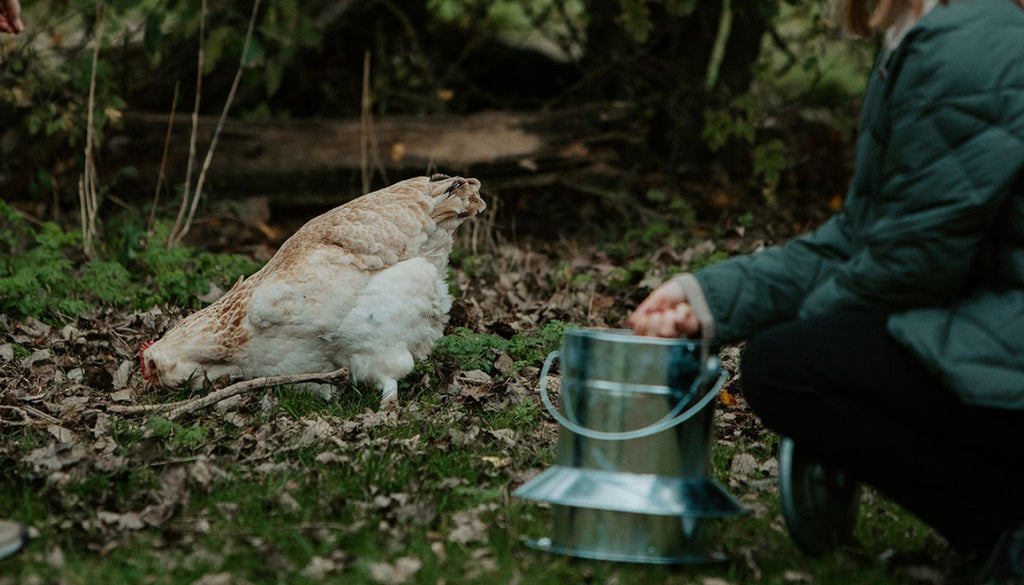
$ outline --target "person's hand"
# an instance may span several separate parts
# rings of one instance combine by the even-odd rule
[[[701,323],[692,307],[687,301],[685,292],[681,284],[673,280],[669,280],[650,294],[628,318],[627,323],[636,335],[641,335],[674,338],[691,336],[700,331]]]
[[[20,33],[24,27],[20,15],[21,11],[20,7],[19,0],[0,0],[0,32],[4,32],[16,34]]]

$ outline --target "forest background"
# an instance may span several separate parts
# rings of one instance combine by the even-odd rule
[[[0,467],[0,513],[32,527],[27,551],[0,564],[0,583],[61,583],[400,582],[837,583],[950,582],[957,570],[942,541],[873,492],[866,495],[856,546],[817,560],[800,554],[786,536],[777,505],[777,437],[762,428],[743,402],[741,380],[730,379],[716,421],[715,473],[753,512],[715,529],[713,541],[730,559],[722,565],[676,569],[568,561],[524,548],[519,540],[548,531],[548,510],[510,497],[510,492],[551,463],[557,430],[536,399],[540,363],[569,326],[617,327],[649,289],[673,274],[784,241],[840,209],[851,170],[860,96],[877,45],[848,39],[830,24],[826,3],[752,0],[335,0],[255,2],[188,0],[40,0],[24,4],[25,33],[0,38]],[[373,393],[355,386],[328,404],[286,387],[272,388],[179,417],[131,409],[190,397],[144,394],[134,357],[139,345],[257,268],[304,220],[375,187],[432,171],[480,178],[490,210],[462,233],[451,263],[452,321],[431,358],[402,384],[400,410],[376,413]],[[723,362],[735,374],[741,347],[725,347]]]

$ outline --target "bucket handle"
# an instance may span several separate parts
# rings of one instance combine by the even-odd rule
[[[613,432],[596,430],[587,428],[561,414],[551,401],[547,388],[547,374],[554,360],[560,357],[560,352],[556,350],[548,354],[540,374],[540,389],[541,399],[551,416],[564,427],[577,434],[591,439],[604,440],[629,440],[651,436],[675,426],[693,417],[717,397],[728,376],[728,372],[724,370],[719,374],[715,383],[699,401],[684,411],[687,402],[681,399],[672,410],[661,419],[645,427],[630,431]],[[705,361],[691,386],[689,395],[693,397],[703,383],[720,368],[717,357],[712,356]]]

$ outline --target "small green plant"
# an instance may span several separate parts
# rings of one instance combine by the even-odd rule
[[[153,416],[148,422],[146,426],[153,436],[162,440],[170,447],[177,450],[193,450],[202,444],[207,438],[210,429],[198,425],[187,427],[158,416]]]
[[[622,267],[618,267],[609,272],[605,280],[606,285],[613,290],[620,290],[625,289],[632,284],[632,273],[628,270]]]
[[[749,144],[754,144],[756,134],[757,102],[752,94],[744,94],[732,100],[726,107],[715,109],[707,109],[704,113],[704,127],[701,138],[712,152],[717,152],[734,139],[740,139]]]
[[[441,338],[436,343],[432,353],[432,360],[440,364],[465,370],[479,370],[492,374],[497,373],[494,363],[502,353],[506,353],[513,361],[513,369],[517,370],[528,365],[539,365],[550,351],[557,349],[566,330],[570,325],[557,319],[548,322],[538,330],[518,333],[507,339],[495,334],[477,333],[465,328],[456,328],[452,333]]]
[[[477,333],[462,327],[455,329],[452,333],[441,338],[436,343],[432,354],[433,358],[463,370],[479,370],[489,373],[495,373],[494,362],[499,355],[507,349],[508,341],[497,335],[491,334]]]
[[[509,340],[508,350],[510,357],[514,360],[516,369],[529,365],[540,365],[547,354],[558,348],[566,330],[572,327],[571,324],[558,320],[551,320],[543,325],[538,331],[517,334]]]
[[[756,145],[753,149],[752,154],[754,174],[761,179],[764,186],[765,197],[771,205],[778,204],[775,196],[782,174],[789,166],[788,159],[788,150],[785,144],[779,139],[773,139],[767,142]]]

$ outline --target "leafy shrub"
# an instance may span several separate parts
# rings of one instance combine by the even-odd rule
[[[144,309],[158,304],[169,303],[196,309],[202,304],[197,297],[208,293],[213,282],[227,288],[240,275],[250,273],[258,268],[258,264],[242,256],[211,253],[181,246],[168,250],[162,246],[133,246],[120,250],[107,250],[104,257],[88,260],[80,253],[81,236],[79,231],[64,231],[52,223],[45,223],[37,228],[28,224],[7,204],[0,200],[0,311],[15,318],[32,317],[58,322],[103,305],[134,309]],[[159,225],[156,238],[168,230],[167,225]],[[125,222],[121,229],[130,230],[131,222]],[[129,238],[108,238],[122,243]]]
[[[63,233],[55,224],[47,223],[33,233],[26,233],[27,228],[20,220],[12,223],[10,212],[4,214],[5,222],[14,224],[2,230],[7,236],[0,244],[0,310],[9,315],[19,316],[68,315],[86,310],[90,305],[73,296],[67,296],[67,292],[76,287],[71,261],[64,257],[64,249],[78,247],[81,237],[74,233]],[[32,242],[28,249],[20,252],[12,246],[27,237],[31,237]],[[11,209],[5,203],[0,202],[0,208]]]

